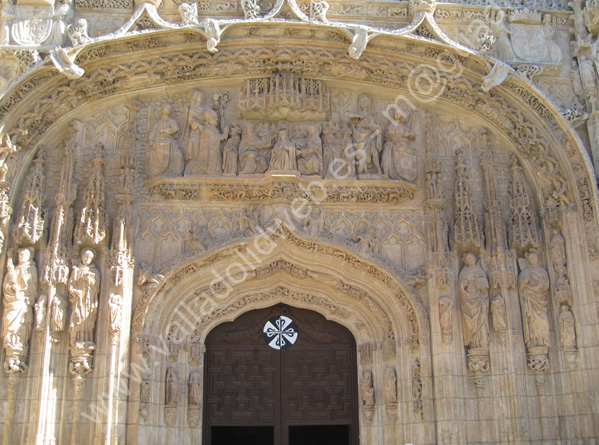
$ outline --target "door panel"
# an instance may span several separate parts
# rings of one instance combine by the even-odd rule
[[[223,445],[232,441],[224,437],[244,437],[242,426],[247,427],[247,439],[269,443],[268,431],[272,432],[275,445],[288,445],[296,443],[357,445],[357,380],[356,349],[353,337],[348,330],[312,311],[278,305],[270,308],[248,312],[233,322],[220,325],[209,334],[206,341],[204,440],[205,445]],[[278,350],[269,347],[262,330],[267,321],[281,315],[292,318],[298,333],[297,341],[287,349]],[[334,441],[328,437],[338,437]]]

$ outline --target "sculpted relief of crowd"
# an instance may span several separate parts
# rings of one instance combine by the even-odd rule
[[[385,179],[415,181],[417,174],[417,160],[414,145],[415,134],[409,127],[405,118],[398,109],[385,129],[380,125],[372,108],[372,99],[364,94],[359,98],[358,111],[349,115],[349,122],[334,122],[329,120],[302,124],[291,127],[288,122],[263,122],[227,123],[224,114],[223,94],[213,95],[214,107],[207,105],[204,93],[196,90],[191,93],[189,107],[185,108],[184,127],[179,125],[171,105],[164,105],[159,112],[159,117],[149,132],[145,171],[149,178],[158,177],[237,176],[262,174],[272,172],[291,172],[311,177],[343,179]]]

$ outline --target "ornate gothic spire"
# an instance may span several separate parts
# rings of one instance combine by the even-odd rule
[[[483,243],[483,237],[479,226],[477,217],[473,210],[473,205],[468,173],[467,172],[468,168],[464,159],[464,149],[460,148],[456,152],[456,174],[455,211],[454,234],[455,245],[458,250],[463,251],[480,251]]]
[[[103,167],[102,152],[104,147],[102,143],[98,143],[96,156],[93,162],[92,172],[84,196],[84,206],[79,219],[76,224],[74,238],[77,245],[99,245],[105,240],[106,236],[107,218],[105,210],[105,179],[103,173]]]
[[[522,169],[519,165],[516,157],[513,157],[511,170],[512,174],[512,181],[510,193],[511,220],[510,243],[511,247],[516,249],[520,253],[527,251],[531,248],[537,248],[539,245],[539,238],[535,216],[530,204],[530,198],[525,185],[525,181],[522,173]]]
[[[33,162],[33,166],[27,177],[25,190],[23,196],[23,203],[18,214],[16,228],[14,233],[15,243],[22,246],[37,245],[42,238],[45,227],[45,213],[43,207],[45,197],[44,193],[45,187],[43,148],[41,148],[37,158]]]

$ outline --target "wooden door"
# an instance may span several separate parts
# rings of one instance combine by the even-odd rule
[[[347,329],[311,311],[279,305],[246,313],[233,322],[220,325],[209,334],[206,341],[204,408],[204,445],[222,445],[239,441],[244,444],[277,445],[291,445],[308,441],[313,445],[319,445],[319,440],[328,445],[357,445],[358,441],[356,346],[353,337]]]

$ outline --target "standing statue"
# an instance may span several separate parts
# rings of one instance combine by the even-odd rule
[[[204,95],[200,90],[196,90],[191,93],[190,105],[187,114],[187,119],[186,123],[187,127],[185,140],[186,146],[185,160],[186,158],[185,176],[193,175],[206,174],[208,158],[208,151],[211,147],[206,146],[209,138],[207,135],[208,120],[217,123],[210,126],[216,127],[218,120],[216,112],[204,104]]]
[[[567,351],[568,350],[575,350],[577,346],[576,341],[575,323],[574,316],[570,308],[567,304],[562,304],[560,308],[560,313],[558,319],[559,329],[562,348]]]
[[[190,134],[187,147],[187,163],[185,169],[185,176],[201,175],[205,174],[210,175],[220,175],[222,172],[222,163],[221,142],[226,139],[229,132],[228,127],[225,127],[221,133],[218,128],[218,116],[214,110],[202,105],[203,101],[203,94],[197,90],[192,97],[194,101],[194,106],[190,109],[188,121],[190,128]]]
[[[160,119],[151,132],[150,142],[146,157],[146,172],[149,177],[162,175],[172,177],[181,175],[183,173],[184,163],[183,157],[177,139],[179,130],[179,126],[176,120],[171,117],[172,109],[170,105],[165,105],[160,112]]]
[[[500,293],[492,298],[491,305],[491,310],[493,327],[497,333],[505,332],[507,329],[507,324],[505,302],[504,298]]]
[[[475,254],[471,252],[466,252],[463,257],[465,265],[460,272],[458,277],[459,289],[463,320],[464,342],[465,346],[471,348],[488,348],[489,327],[488,323],[489,301],[488,290],[490,286],[484,271],[477,262],[477,258]]]
[[[234,176],[237,174],[238,164],[238,149],[241,139],[241,131],[236,124],[232,124],[229,133],[229,138],[226,143],[223,150],[223,159],[222,163],[223,175],[230,175]]]
[[[357,164],[357,175],[375,174],[380,176],[382,172],[379,159],[381,148],[381,128],[376,122],[371,111],[372,100],[367,96],[362,96],[359,100],[360,113],[349,115],[353,123],[353,128],[352,132]]]
[[[375,399],[373,383],[372,378],[372,371],[364,371],[362,375],[361,384],[361,389],[363,401],[363,405],[367,407],[373,407],[375,403]]]
[[[316,175],[321,176],[323,160],[322,157],[322,141],[320,135],[320,127],[316,125],[312,125],[308,127],[308,137],[303,142],[303,146],[299,151],[297,164],[302,175]]]
[[[5,368],[9,371],[24,371],[26,366],[26,358],[28,354],[29,340],[33,323],[33,312],[32,308],[37,298],[38,283],[37,268],[32,258],[34,249],[28,248],[21,248],[18,252],[19,264],[15,267],[10,256],[7,262],[7,272],[3,282],[4,296],[4,310],[2,334],[4,345],[6,349],[6,361]]]
[[[558,274],[559,275],[558,279],[562,278],[562,276],[566,274],[566,266],[567,258],[566,260],[565,242],[564,238],[558,228],[552,228],[552,236],[550,242],[550,256],[553,266]]]
[[[439,299],[439,316],[442,338],[443,342],[447,344],[451,341],[453,329],[452,322],[453,302],[449,297],[445,296],[440,298]]]
[[[98,297],[100,286],[100,274],[97,268],[92,262],[95,256],[95,252],[89,248],[84,248],[81,252],[81,262],[79,266],[73,266],[72,272],[68,282],[68,288],[70,296],[71,306],[70,328],[71,344],[76,347],[81,348],[88,348],[94,346],[94,330],[97,317]]]
[[[179,402],[179,380],[177,372],[174,368],[169,368],[166,374],[165,397],[165,405],[177,405]]]
[[[323,160],[324,174],[325,178],[333,178],[335,174],[336,169],[341,167],[335,164],[341,157],[341,152],[342,148],[340,142],[340,138],[338,137],[339,131],[338,125],[331,121],[326,122],[322,131],[323,135]]]
[[[122,296],[119,293],[111,293],[108,303],[109,313],[109,328],[111,333],[116,333],[121,331],[122,312],[123,300]]]
[[[278,139],[272,151],[269,170],[284,171],[297,171],[296,152],[295,143],[289,139],[287,130],[280,130],[279,133]]]
[[[384,384],[385,396],[385,403],[390,404],[397,403],[397,380],[395,371],[391,368],[387,368],[385,374]]]
[[[550,346],[549,333],[549,322],[547,312],[548,307],[549,277],[545,269],[540,266],[538,253],[531,251],[526,254],[528,265],[520,274],[518,278],[518,287],[520,296],[524,329],[524,337],[527,347]]]
[[[383,148],[381,166],[383,173],[387,175],[390,179],[412,181],[416,179],[417,173],[417,163],[416,150],[410,146],[410,141],[415,140],[415,134],[407,125],[406,118],[399,109],[395,109],[394,117],[384,134],[386,141]]]
[[[351,125],[348,123],[344,123],[340,129],[339,136],[342,153],[342,160],[345,161],[345,164],[339,173],[340,179],[352,178],[356,178],[356,160],[355,147],[353,146]]]
[[[189,389],[188,387],[189,395],[189,406],[194,406],[199,407],[201,403],[201,374],[199,371],[195,371],[190,374],[189,381]]]

